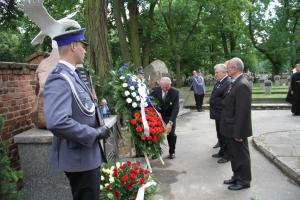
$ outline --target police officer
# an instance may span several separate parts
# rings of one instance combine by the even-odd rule
[[[100,172],[99,168],[101,164],[105,159],[103,152],[99,144],[99,140],[109,137],[109,129],[105,126],[99,127],[95,112],[95,106],[93,100],[92,93],[77,73],[76,65],[83,63],[86,51],[85,49],[87,44],[84,35],[84,29],[76,29],[65,33],[54,38],[58,44],[60,59],[59,63],[49,75],[45,85],[44,100],[44,109],[46,120],[47,128],[54,134],[52,146],[52,152],[51,161],[55,167],[60,170],[64,171],[70,183],[74,200],[99,200],[100,176]]]

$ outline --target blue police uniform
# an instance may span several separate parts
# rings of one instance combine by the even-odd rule
[[[96,129],[98,126],[95,113],[94,105],[91,94],[88,88],[78,76],[75,71],[75,66],[73,70],[63,63],[59,63],[57,66],[49,76],[45,85],[44,100],[44,110],[48,129],[52,131],[54,135],[52,147],[52,153],[51,160],[55,167],[67,172],[74,172],[85,171],[97,168],[101,165],[103,159],[100,150],[99,144],[96,138]],[[75,90],[76,94],[71,89],[70,83],[67,81],[71,81]]]

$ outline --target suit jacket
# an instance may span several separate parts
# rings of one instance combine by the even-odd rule
[[[227,137],[232,138],[244,139],[252,135],[251,111],[251,91],[249,83],[245,77],[242,75],[236,79],[232,85],[231,89],[229,89],[222,103],[223,107],[222,111],[221,116],[220,126],[221,134]]]
[[[165,101],[162,100],[162,89],[159,87],[155,87],[157,88],[154,88],[150,95],[151,96],[155,97],[159,102],[161,106],[161,110],[158,111],[161,113],[163,119],[167,124],[169,120],[173,122],[174,123],[176,123],[176,119],[179,112],[179,92],[175,88],[171,87],[167,93],[166,98],[165,96]]]
[[[227,93],[231,81],[230,77],[226,76],[223,80],[217,82],[214,87],[209,101],[210,105],[210,118],[213,119],[220,120],[221,116],[222,108],[222,101]]]
[[[52,145],[52,153],[51,160],[55,167],[64,171],[71,172],[87,171],[99,167],[102,162],[103,158],[100,152],[99,142],[96,138],[96,127],[98,127],[95,111],[88,115],[81,110],[83,110],[79,105],[73,94],[70,86],[66,80],[61,74],[65,74],[72,82],[82,105],[88,109],[93,108],[93,102],[90,91],[87,87],[79,78],[75,72],[65,65],[60,62],[48,77],[45,85],[44,98],[44,110],[47,128],[54,134]]]

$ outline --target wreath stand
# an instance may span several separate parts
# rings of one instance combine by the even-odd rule
[[[149,169],[150,173],[152,173],[152,169],[148,156],[145,152],[142,153],[144,154],[146,161],[147,165]],[[159,158],[162,164],[163,166],[164,164],[164,162],[160,154]]]

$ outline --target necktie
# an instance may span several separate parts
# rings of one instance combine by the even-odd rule
[[[168,93],[163,91],[162,95],[162,99],[165,103],[166,96],[167,94]]]

